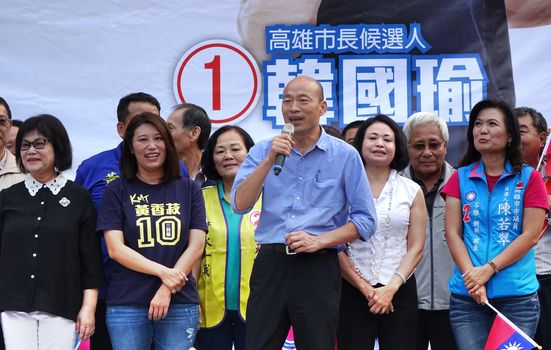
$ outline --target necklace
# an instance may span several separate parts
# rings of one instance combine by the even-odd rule
[[[382,251],[382,256],[373,260],[375,260],[376,270],[375,276],[378,277],[386,252],[388,237],[390,229],[391,219],[391,213],[394,190],[396,182],[396,178],[395,175],[387,179],[387,183],[390,182],[389,198],[387,212],[385,220],[384,218],[385,227]],[[346,252],[352,263],[357,274],[363,279],[369,282],[365,275],[361,271],[358,265],[357,260],[354,256],[353,252],[353,248],[351,245],[352,241],[346,244]],[[377,231],[373,234],[376,235]]]

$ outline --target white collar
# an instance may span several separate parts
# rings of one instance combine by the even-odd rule
[[[67,180],[61,172],[57,177],[45,184],[43,184],[36,180],[28,173],[24,182],[27,189],[30,195],[34,197],[40,189],[45,187],[49,189],[53,193],[51,194],[57,195],[62,188],[64,187],[67,182]]]

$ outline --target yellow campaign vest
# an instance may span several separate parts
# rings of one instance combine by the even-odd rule
[[[206,210],[206,215],[208,223],[208,232],[197,285],[202,315],[202,328],[211,328],[223,321],[225,314],[225,287],[227,256],[226,252],[227,246],[227,228],[216,184],[202,189]],[[240,275],[239,308],[240,317],[245,320],[247,302],[250,293],[249,284],[253,263],[257,253],[257,245],[254,239],[254,232],[260,216],[261,204],[260,198],[251,211],[241,217],[239,234],[240,242]]]

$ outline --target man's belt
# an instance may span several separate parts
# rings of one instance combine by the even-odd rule
[[[278,244],[274,243],[272,244],[260,244],[260,251],[264,251],[269,252],[285,254],[290,255],[294,255],[298,253],[292,251],[288,245],[282,244]],[[306,252],[299,254],[305,254],[324,255],[337,254],[338,250],[333,248],[324,248],[314,252],[310,253]]]

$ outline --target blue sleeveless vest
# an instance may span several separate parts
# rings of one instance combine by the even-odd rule
[[[522,233],[523,215],[524,206],[523,202],[525,190],[533,168],[523,165],[520,172],[513,174],[511,164],[507,160],[503,173],[489,194],[483,163],[480,161],[458,169],[463,219],[463,239],[474,266],[482,266],[499,254],[518,236]],[[501,270],[490,278],[486,285],[487,297],[490,298],[527,295],[537,291],[539,286],[536,277],[534,250],[531,250],[515,263]],[[456,265],[449,283],[450,292],[462,295],[469,295],[460,272]]]

